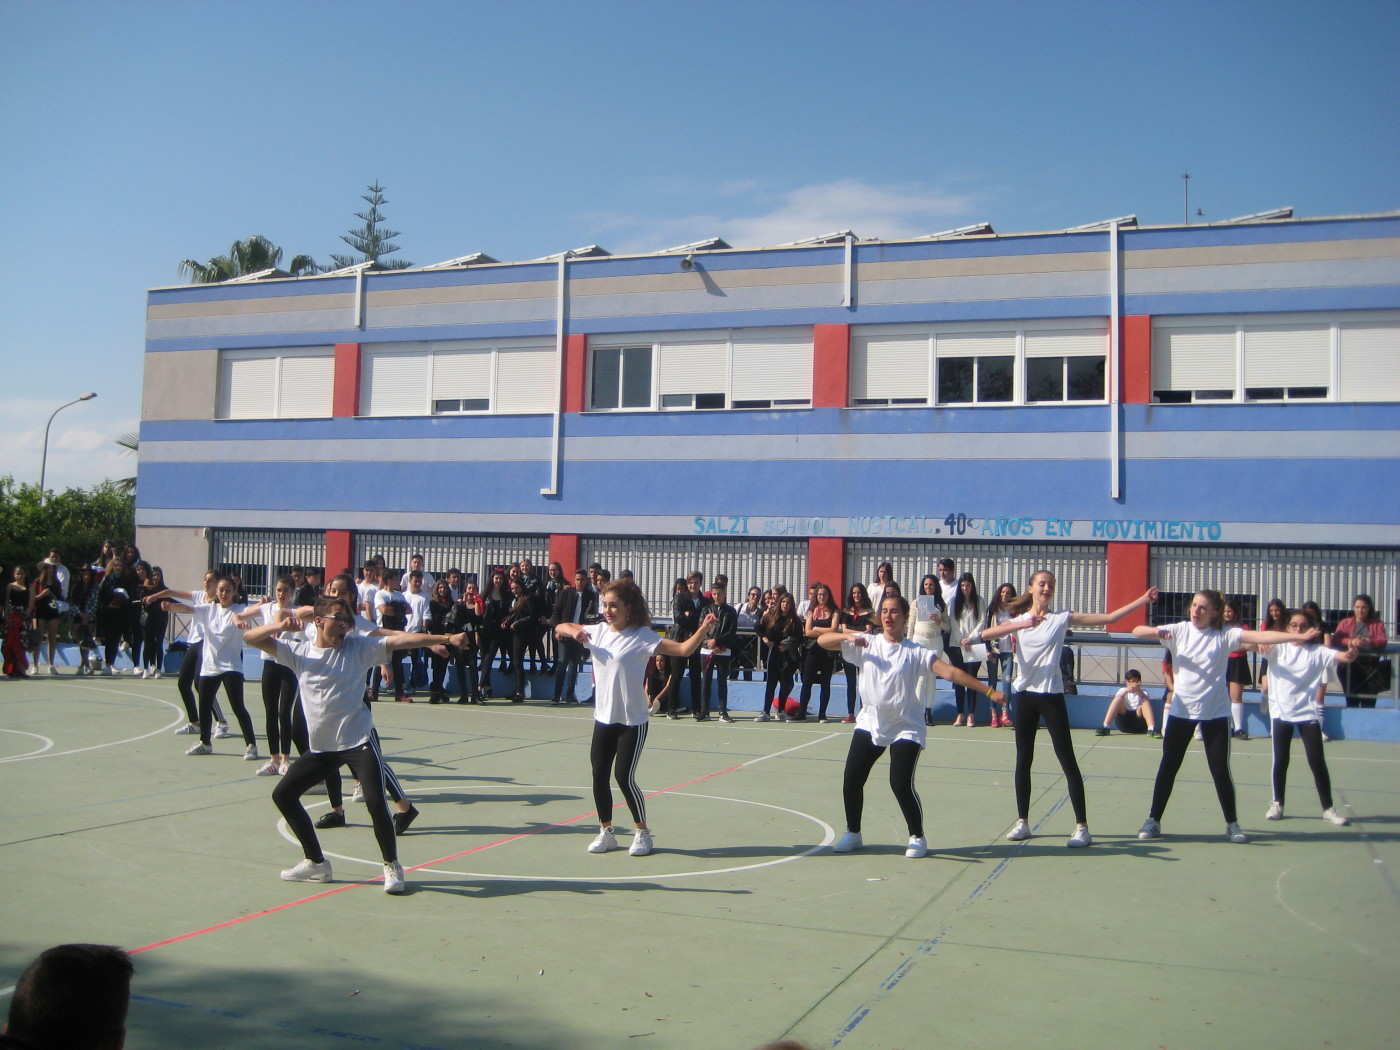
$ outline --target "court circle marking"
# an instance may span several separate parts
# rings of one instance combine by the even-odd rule
[[[43,757],[54,758],[84,753],[141,741],[172,732],[186,722],[182,706],[163,698],[140,692],[119,690],[91,685],[71,684],[61,679],[46,681],[59,681],[67,688],[87,692],[107,693],[118,696],[131,697],[154,701],[180,713],[176,721],[157,729],[135,736],[62,751],[52,751],[48,748],[24,754],[0,758],[0,764]],[[6,730],[12,732],[21,732],[13,730]]]
[[[728,874],[759,869],[800,860],[825,849],[835,840],[836,834],[833,828],[823,820],[805,812],[754,800],[700,794],[675,792],[678,797],[728,802],[765,808],[792,815],[812,822],[822,829],[823,837],[820,843],[801,852],[756,863],[729,867],[676,872],[624,875],[563,876],[481,872],[451,870],[432,863],[411,866],[413,871],[426,871],[436,874],[507,881],[582,883],[640,881],[656,881]],[[324,856],[377,869],[383,866],[382,860],[372,860],[322,849]],[[293,845],[300,845],[282,818],[276,823],[279,834]],[[538,789],[591,791],[591,787],[564,785],[534,785]],[[419,792],[419,796],[459,789],[443,786]],[[508,836],[508,842],[524,836]],[[552,826],[567,827],[574,822]]]
[[[11,761],[30,757],[41,754],[53,748],[56,744],[53,740],[40,734],[10,729],[0,729],[0,732],[33,737],[43,742],[43,746],[33,751],[4,757],[1,761]]]

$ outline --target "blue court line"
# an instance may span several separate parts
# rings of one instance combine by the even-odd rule
[[[951,931],[952,923],[948,922],[936,934],[922,942],[907,959],[879,983],[877,992],[860,1005],[847,1019],[838,1031],[830,1046],[836,1047],[855,1032],[858,1027],[897,987],[909,975],[920,960],[930,956]],[[954,914],[962,910],[981,896],[1003,875],[1010,865],[1025,850],[1026,842],[1022,842],[1012,854],[1002,859],[994,868],[954,909]],[[1066,804],[1069,796],[1063,795],[1033,828],[1035,834]]]

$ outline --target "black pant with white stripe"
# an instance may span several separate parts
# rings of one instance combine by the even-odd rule
[[[636,825],[641,826],[646,823],[644,798],[635,781],[635,770],[645,742],[648,726],[645,722],[634,726],[616,723],[606,724],[595,722],[590,752],[594,797],[599,823],[606,827],[612,824],[613,800],[609,776],[610,766]]]
[[[888,748],[874,744],[870,732],[857,728],[852,735],[844,772],[843,793],[847,830],[860,833],[863,813],[864,786],[877,760]],[[898,740],[888,747],[890,755],[890,786],[903,813],[911,837],[922,837],[924,833],[921,802],[914,785],[917,763],[922,749],[916,741]]]
[[[324,860],[312,821],[301,801],[302,795],[343,763],[349,766],[364,790],[364,802],[371,818],[375,836],[385,863],[397,860],[395,833],[384,791],[383,762],[373,739],[350,749],[328,752],[308,752],[298,757],[271,793],[274,802],[301,845],[308,860],[318,863]]]

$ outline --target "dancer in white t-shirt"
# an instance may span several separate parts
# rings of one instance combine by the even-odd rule
[[[635,770],[645,742],[648,724],[648,700],[644,684],[648,665],[656,653],[686,661],[699,650],[716,618],[713,613],[706,614],[696,631],[683,642],[663,638],[651,629],[651,616],[642,593],[629,579],[604,584],[598,601],[603,622],[587,626],[566,622],[555,626],[555,637],[576,642],[589,648],[593,660],[595,721],[590,755],[594,796],[601,830],[588,848],[589,853],[604,853],[619,849],[612,819],[613,800],[609,778],[610,765],[633,818],[636,831],[629,852],[633,857],[650,854],[654,843],[646,821],[644,798],[635,783]]]
[[[1028,820],[1031,791],[1031,772],[1036,737],[1042,717],[1066,780],[1066,786],[1077,827],[1066,845],[1072,848],[1088,847],[1092,841],[1087,825],[1084,785],[1071,738],[1059,659],[1069,626],[1105,627],[1157,599],[1158,591],[1155,586],[1129,604],[1103,615],[1068,611],[1050,611],[1056,583],[1053,573],[1041,569],[1031,576],[1027,592],[1006,605],[1013,618],[984,628],[970,639],[974,644],[1015,633],[1015,719],[1016,761],[1014,778],[1017,819],[1007,838],[1015,842],[1031,837]]]
[[[1322,729],[1315,699],[1318,687],[1326,680],[1328,670],[1339,664],[1349,664],[1357,658],[1358,650],[1354,648],[1338,651],[1314,643],[1303,645],[1265,645],[1258,648],[1268,656],[1273,759],[1271,776],[1273,792],[1266,819],[1277,820],[1283,817],[1284,794],[1294,729],[1301,737],[1323,811],[1322,818],[1341,827],[1350,821],[1335,809],[1331,790],[1330,775],[1324,758]],[[1283,616],[1287,633],[1300,635],[1318,626],[1309,612],[1291,611]]]
[[[1230,653],[1245,644],[1301,643],[1321,636],[1316,629],[1300,634],[1225,627],[1223,596],[1216,590],[1200,590],[1193,595],[1189,620],[1168,625],[1135,627],[1134,636],[1146,640],[1161,640],[1172,657],[1175,685],[1163,741],[1163,752],[1155,782],[1149,815],[1138,832],[1140,840],[1160,837],[1160,821],[1169,800],[1176,776],[1196,729],[1199,725],[1208,765],[1227,826],[1225,835],[1230,842],[1243,844],[1249,840],[1237,822],[1235,791],[1229,768],[1230,734],[1230,698],[1225,675]]]
[[[404,874],[396,852],[395,829],[385,801],[382,777],[382,759],[373,737],[373,723],[369,707],[363,701],[363,675],[395,651],[436,644],[464,644],[463,636],[400,633],[387,637],[367,637],[355,633],[355,613],[345,599],[323,597],[315,607],[315,637],[307,638],[294,614],[284,621],[253,628],[242,637],[245,643],[268,654],[296,673],[308,729],[309,749],[292,763],[273,791],[273,800],[304,850],[305,859],[280,874],[285,881],[330,882],[332,868],[321,851],[313,824],[300,800],[302,795],[342,763],[350,765],[365,792],[365,802],[383,858],[384,892],[404,893]]]
[[[906,857],[919,858],[928,854],[921,804],[914,783],[918,758],[925,745],[924,702],[917,688],[924,678],[934,675],[1000,701],[1001,694],[942,660],[939,655],[904,637],[910,608],[906,599],[896,595],[882,598],[879,609],[880,634],[826,632],[817,641],[825,649],[840,650],[845,659],[860,669],[861,704],[848,752],[843,781],[843,795],[847,830],[832,850],[839,853],[849,853],[864,845],[861,831],[865,783],[876,761],[888,749],[890,753],[890,785],[904,815],[910,836]]]

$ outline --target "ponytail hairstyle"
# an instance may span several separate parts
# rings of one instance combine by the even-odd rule
[[[1055,578],[1053,573],[1045,569],[1035,571],[1028,580],[1027,591],[1018,596],[1005,604],[1005,610],[1013,616],[1019,616],[1028,612],[1033,603],[1033,596],[1030,592],[1030,587],[1039,576],[1048,576],[1053,583]]]

